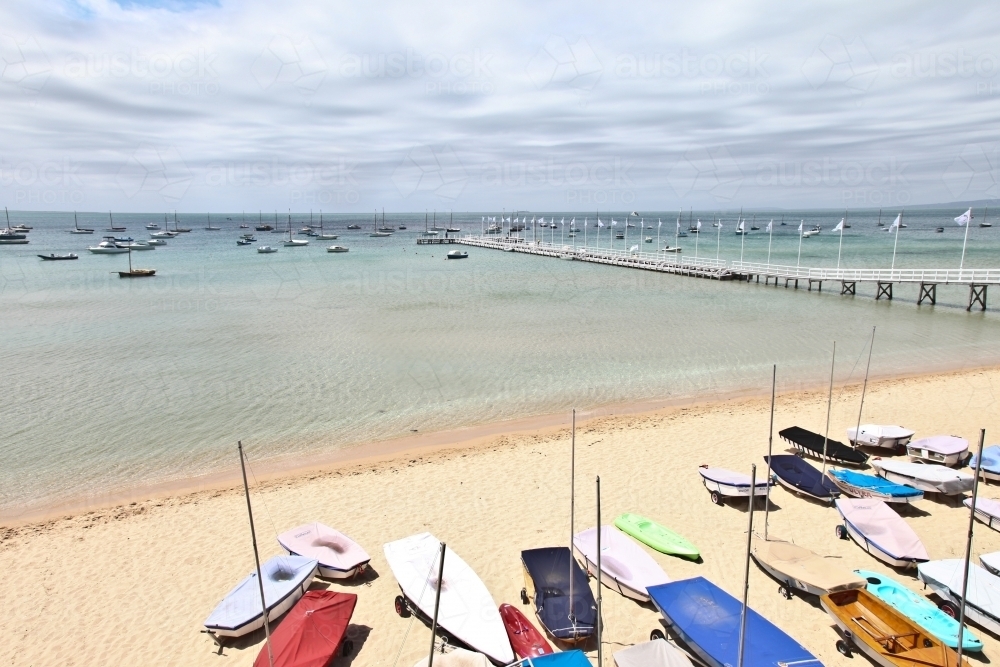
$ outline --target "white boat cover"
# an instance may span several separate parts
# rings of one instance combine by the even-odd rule
[[[1000,501],[979,497],[976,498],[976,512],[984,514],[993,518],[1000,519]],[[965,506],[971,509],[972,505],[972,498],[966,498],[963,502]]]
[[[979,559],[984,568],[994,573],[1000,572],[1000,552],[992,552],[985,554],[981,554]]]
[[[457,648],[446,654],[435,655],[434,660],[434,665],[440,665],[440,667],[492,667],[487,657],[483,653],[474,652],[459,648]],[[426,657],[415,663],[413,667],[427,667],[429,659]]]
[[[370,560],[370,556],[359,545],[342,533],[321,523],[310,523],[289,530],[279,535],[277,539],[283,548],[296,554],[317,560],[320,566],[346,572]]]
[[[670,578],[651,556],[632,539],[615,529],[613,524],[601,527],[601,568],[605,575],[612,577],[623,585],[646,595],[646,587],[671,582]],[[579,532],[573,539],[574,547],[578,550],[592,563],[596,565],[597,547],[596,543],[597,529],[595,527]]]
[[[866,580],[805,548],[791,543],[779,540],[765,540],[756,538],[752,542],[753,556],[775,570],[786,575],[790,578],[804,582],[813,587],[829,593],[845,590],[866,588]]]
[[[739,487],[749,487],[751,483],[751,479],[749,475],[722,468],[714,467],[699,467],[699,474],[706,479],[724,485]],[[756,481],[755,486],[758,487],[756,492],[766,493],[766,491],[760,491],[767,488],[767,481],[761,478]]]
[[[933,436],[910,442],[908,446],[914,449],[924,449],[935,452],[946,456],[958,454],[968,450],[969,446],[968,440],[956,436],[944,435],[939,436]]]
[[[440,604],[438,620],[439,626],[453,637],[504,665],[513,662],[515,658],[497,606],[485,585],[468,564],[448,547],[445,554],[444,577],[441,586]],[[384,553],[393,574],[406,597],[429,617],[433,616],[439,569],[440,541],[429,533],[421,533],[384,545]]]
[[[692,663],[686,655],[670,643],[662,639],[657,639],[635,645],[614,653],[614,662],[617,667],[691,667]]]
[[[903,519],[882,500],[872,499],[855,499],[841,498],[836,501],[836,507],[846,521],[853,525],[862,535],[881,550],[896,559],[908,559],[929,560],[929,556],[924,546],[916,534]]]
[[[883,440],[887,439],[892,440],[897,440],[906,438],[910,438],[915,434],[914,430],[904,428],[900,426],[888,425],[865,424],[860,426],[860,436],[856,439],[855,434],[859,430],[855,428],[850,428],[846,430],[850,441],[856,441],[860,444],[877,445]]]
[[[963,493],[972,489],[974,478],[972,474],[945,466],[933,464],[924,464],[886,459],[875,458],[869,461],[871,467],[911,479],[916,483],[904,482],[921,490],[953,495]]]
[[[1000,579],[974,563],[970,563],[968,574],[967,603],[986,611],[991,616],[1000,616]],[[937,592],[946,589],[957,599],[961,594],[963,577],[963,559],[947,559],[918,564],[918,578]]]
[[[317,569],[317,561],[305,557],[281,555],[273,557],[261,565],[265,603],[269,610],[283,600],[299,586],[312,580]],[[210,628],[238,628],[261,616],[261,600],[256,571],[254,571],[233,588],[216,607],[203,624]]]

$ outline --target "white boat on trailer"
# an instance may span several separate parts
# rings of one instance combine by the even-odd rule
[[[968,440],[957,436],[933,436],[912,442],[907,445],[907,454],[912,460],[951,466],[955,466],[961,463],[966,458],[969,448]]]
[[[994,530],[1000,531],[1000,501],[980,497],[976,499],[975,518]],[[972,502],[971,498],[966,498],[963,502],[965,506],[971,508]]]
[[[965,611],[966,619],[996,635],[1000,635],[1000,579],[981,567],[971,563],[969,565]],[[948,559],[923,563],[918,566],[918,578],[942,600],[938,607],[957,618],[961,601],[961,593],[963,581],[963,559]]]
[[[604,585],[624,596],[642,602],[650,602],[647,587],[670,582],[670,578],[649,554],[633,540],[612,526],[601,526],[601,568],[600,579]],[[575,534],[573,541],[573,551],[577,559],[585,562],[587,572],[592,576],[597,576],[597,528],[591,528]]]
[[[936,493],[946,495],[958,495],[972,490],[974,479],[973,475],[963,471],[936,464],[926,464],[878,458],[874,458],[869,462],[878,475],[892,482],[909,486],[927,493]]]
[[[749,475],[722,468],[701,465],[698,471],[702,478],[704,485],[711,495],[712,502],[718,505],[723,504],[725,498],[748,498],[751,494],[751,479]],[[773,480],[761,480],[754,483],[754,497],[762,497],[766,495],[768,487],[773,484]]]
[[[349,579],[364,572],[370,560],[370,556],[361,546],[339,531],[318,522],[297,526],[277,536],[278,543],[292,555],[302,556],[314,559],[318,562],[318,573],[321,577],[333,579]]]
[[[860,547],[874,557],[894,567],[909,568],[929,560],[929,556],[924,546],[916,534],[903,519],[882,500],[870,499],[850,499],[842,498],[835,501],[835,505],[843,520],[836,528],[837,536],[845,540],[848,536]]]
[[[751,555],[759,567],[779,582],[779,593],[787,598],[792,598],[792,589],[817,596],[843,590],[866,588],[867,583],[865,580],[849,570],[845,569],[805,548],[786,541],[772,539],[766,540],[756,537],[752,540]]]
[[[916,431],[899,426],[891,425],[864,424],[860,426],[860,429],[854,428],[847,429],[848,441],[855,446],[865,446],[890,450],[896,453],[901,454],[905,452],[905,447],[911,440]]]

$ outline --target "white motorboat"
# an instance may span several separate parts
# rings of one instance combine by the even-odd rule
[[[133,251],[143,251],[154,250],[155,246],[146,241],[137,241],[126,244],[125,243],[125,247],[130,249]]]
[[[680,247],[672,247],[668,245],[660,250],[660,252],[669,253],[680,253],[683,249]]]
[[[284,247],[297,247],[306,246],[309,244],[309,240],[296,239],[290,239],[283,242]]]
[[[887,459],[875,458],[869,461],[878,475],[892,482],[909,486],[927,493],[938,493],[946,495],[958,495],[972,490],[974,476],[966,472],[935,464],[925,464]]]
[[[748,498],[751,494],[751,479],[749,475],[725,469],[704,465],[699,467],[698,471],[702,478],[706,489],[710,492],[713,503],[721,505],[724,497],[733,497]],[[770,485],[769,480],[761,479],[754,482],[754,497],[763,497],[767,494],[767,490]]]
[[[455,250],[447,252],[446,259],[463,259],[468,257],[468,252],[465,251]]]
[[[483,653],[498,663],[506,665],[514,661],[515,657],[497,606],[485,585],[468,564],[449,548],[445,551],[443,577],[439,579],[441,551],[439,539],[426,532],[385,544],[384,555],[402,592],[395,602],[397,612],[402,616],[411,614],[411,607],[430,619],[434,615],[435,603],[439,597],[438,627],[441,632],[460,641],[472,649]]]
[[[847,429],[849,442],[856,446],[861,445],[892,450],[900,454],[904,453],[905,447],[910,441],[915,432],[900,426],[886,425],[866,424],[860,426],[860,429],[854,428]]]
[[[88,249],[91,253],[98,254],[121,254],[130,252],[128,247],[121,247],[112,240],[104,240],[97,245],[88,247]]]
[[[146,242],[149,246],[162,246],[167,244],[167,240],[160,239],[152,239]]]
[[[291,609],[307,590],[317,571],[317,561],[299,556],[276,556],[261,565],[265,605],[268,612],[268,621],[272,622]],[[255,570],[228,592],[205,621],[204,625],[211,634],[227,637],[240,637],[263,627],[263,617],[260,588]]]
[[[156,223],[151,223],[153,222],[149,223],[144,227],[148,230],[155,230],[159,229],[159,225]]]
[[[332,245],[327,248],[327,252],[332,253],[345,253],[349,251],[348,247],[337,245]]]
[[[981,567],[970,562],[968,570],[966,603],[965,609],[966,618],[994,634],[1000,634],[1000,579]],[[918,567],[918,578],[943,600],[941,606],[944,611],[957,618],[961,599],[964,559],[947,559],[921,563]]]
[[[257,247],[257,252],[262,254],[273,253],[277,252],[277,248],[267,245]]]
[[[907,453],[911,459],[950,466],[954,466],[963,461],[968,453],[969,444],[966,439],[956,436],[933,436],[910,442],[907,446]]]
[[[670,578],[649,554],[634,541],[612,526],[601,526],[601,565],[600,580],[604,585],[626,597],[643,602],[650,601],[647,587],[670,582]],[[576,534],[573,539],[573,552],[577,559],[585,562],[587,571],[592,576],[597,576],[597,531],[596,526]]]
[[[161,231],[150,234],[150,237],[156,239],[168,239],[173,238],[177,236],[177,232],[165,231]]]

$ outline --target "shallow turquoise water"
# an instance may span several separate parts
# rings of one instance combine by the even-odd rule
[[[211,217],[224,231],[204,231],[204,217],[184,216],[181,223],[195,229],[150,252],[132,253],[135,265],[157,269],[156,278],[130,281],[111,273],[127,266],[127,257],[90,255],[83,248],[100,240],[107,216],[80,215],[80,224],[98,229],[93,236],[70,236],[71,214],[14,213],[11,221],[34,225],[30,246],[0,246],[0,338],[5,342],[0,427],[0,513],[82,497],[97,499],[110,491],[231,468],[237,438],[251,445],[257,458],[309,455],[380,438],[612,403],[709,395],[769,387],[771,364],[777,362],[783,389],[826,382],[831,341],[838,341],[837,381],[863,375],[862,353],[872,326],[878,325],[872,373],[889,375],[1000,363],[1000,320],[994,307],[985,313],[966,313],[967,288],[941,286],[936,308],[915,306],[916,286],[898,287],[893,303],[872,301],[872,288],[860,287],[857,298],[840,297],[832,284],[822,294],[696,279],[475,249],[465,261],[443,261],[444,249],[415,246],[423,215],[386,216],[393,225],[405,220],[410,229],[384,240],[343,229],[351,216],[332,218],[341,239],[265,255],[235,244],[239,215]],[[908,213],[897,243],[897,268],[958,268],[963,232],[949,219],[961,211]],[[787,227],[777,226],[771,246],[771,261],[794,264],[798,255],[797,220],[823,225],[826,232],[802,242],[802,266],[836,266],[839,237],[829,233],[840,212],[784,212]],[[894,237],[876,229],[874,212],[854,212],[843,242],[841,266],[890,266]],[[1000,267],[1000,228],[970,230],[966,267]],[[732,214],[718,237],[720,257],[738,260],[741,245]],[[765,261],[769,237],[761,230],[743,240],[746,261]],[[704,221],[697,254],[715,257],[717,240],[708,213],[693,213]],[[114,219],[134,238],[147,237],[142,225],[158,216],[121,214]],[[664,219],[662,241],[673,243],[674,212],[645,217],[648,224]],[[79,251],[76,262],[41,262],[35,253]],[[481,214],[455,216],[465,231],[479,231]],[[281,236],[260,231],[257,242],[279,245]],[[330,242],[350,246],[348,254],[326,254]],[[693,236],[679,240],[686,254],[694,254]],[[772,213],[756,214],[762,230]],[[298,215],[293,230],[309,220]]]

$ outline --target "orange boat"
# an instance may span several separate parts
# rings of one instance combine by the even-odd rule
[[[820,596],[821,605],[836,623],[843,637],[836,645],[838,651],[849,658],[855,649],[865,654],[875,663],[884,667],[958,667],[958,654],[897,611],[865,590],[852,589]],[[968,663],[963,658],[962,667],[968,667]]]

